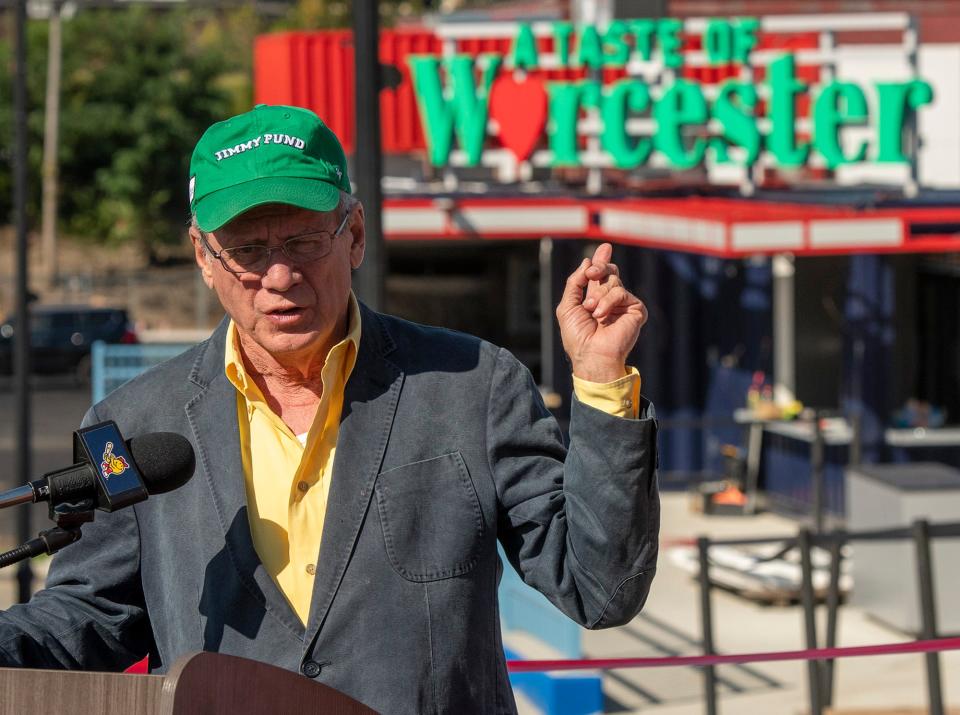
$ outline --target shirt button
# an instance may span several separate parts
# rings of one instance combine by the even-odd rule
[[[320,664],[313,660],[309,660],[302,663],[301,670],[302,674],[310,678],[315,678],[320,674],[321,670]]]
[[[297,485],[298,490],[301,492],[306,492],[309,488],[309,484],[305,481],[299,481]]]
[[[313,564],[308,564],[305,569],[308,574],[312,576],[313,575],[315,575],[316,569],[315,565]]]

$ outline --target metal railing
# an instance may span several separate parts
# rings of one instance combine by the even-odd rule
[[[933,568],[931,554],[931,539],[960,537],[960,522],[932,524],[923,519],[914,521],[912,526],[852,532],[840,529],[818,535],[807,528],[801,528],[796,536],[712,540],[704,536],[698,539],[700,600],[703,650],[705,655],[715,654],[711,597],[713,585],[710,576],[709,549],[714,546],[749,546],[779,544],[782,550],[798,547],[800,551],[801,575],[800,599],[804,613],[804,639],[806,649],[817,649],[816,614],[817,606],[813,583],[812,548],[816,546],[827,549],[831,556],[828,589],[826,595],[827,618],[825,640],[826,648],[835,648],[840,597],[840,576],[843,545],[858,541],[872,541],[913,540],[916,560],[915,577],[918,591],[921,628],[918,636],[925,641],[938,637]],[[821,715],[833,702],[834,660],[808,660],[807,671],[811,715]],[[939,654],[935,652],[924,653],[927,682],[928,710],[931,715],[944,715]],[[705,685],[705,712],[709,715],[716,715],[718,711],[716,666],[703,666]]]

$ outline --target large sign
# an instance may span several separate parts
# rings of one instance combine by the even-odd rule
[[[493,133],[518,162],[530,161],[536,150],[542,164],[555,167],[604,166],[631,169],[648,164],[657,154],[668,167],[691,168],[705,161],[751,167],[762,153],[776,167],[799,167],[814,161],[829,168],[862,162],[904,164],[912,161],[905,131],[916,110],[934,101],[931,84],[917,77],[899,81],[854,82],[833,76],[815,85],[800,78],[795,53],[764,51],[764,62],[756,62],[760,21],[755,18],[707,21],[695,43],[680,20],[616,20],[604,28],[560,22],[550,24],[548,31],[525,24],[516,25],[509,53],[411,55],[409,64],[432,165],[479,165]],[[736,67],[738,75],[713,86],[682,76],[690,45],[698,46],[697,60],[707,66]],[[571,69],[578,79],[545,79],[545,71]],[[851,141],[843,139],[845,128],[870,128]],[[583,151],[589,137],[599,145],[594,152]],[[802,98],[810,109],[804,117],[798,111]]]

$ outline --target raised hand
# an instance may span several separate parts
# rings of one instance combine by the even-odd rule
[[[617,266],[611,262],[612,246],[607,242],[598,247],[591,259],[585,259],[567,280],[563,295],[556,310],[563,346],[571,362],[573,374],[579,378],[595,382],[609,382],[624,376],[626,372],[625,364],[627,356],[637,341],[641,329],[647,319],[647,310],[643,303],[623,286]]]

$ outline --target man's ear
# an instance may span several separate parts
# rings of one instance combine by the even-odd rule
[[[365,220],[363,206],[358,203],[352,211],[352,216],[348,224],[348,230],[352,236],[352,240],[350,248],[350,261],[352,270],[358,269],[362,263],[365,249]]]
[[[189,235],[195,251],[195,259],[198,266],[200,268],[203,279],[208,288],[213,289],[213,267],[212,263],[213,259],[206,250],[201,242],[199,230],[194,226],[189,227]]]

